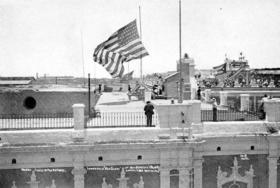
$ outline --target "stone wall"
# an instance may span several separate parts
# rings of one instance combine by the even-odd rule
[[[87,114],[88,108],[88,92],[67,92],[58,92],[50,91],[40,92],[29,90],[19,92],[8,92],[0,93],[0,114],[31,114],[35,113],[39,114],[70,113],[72,112],[72,105],[76,103],[82,103],[86,105],[85,110]],[[24,104],[24,102],[27,97],[31,97],[35,99],[36,103],[35,108],[31,109],[27,109]],[[91,106],[95,105],[99,97],[92,92],[91,95]]]
[[[63,167],[65,168],[41,168],[35,170],[35,171],[36,179],[38,182],[39,188],[51,187],[52,183],[52,180],[56,180],[54,182],[57,188],[72,188],[74,187],[74,183],[73,176],[71,172],[73,168],[67,168]],[[30,182],[31,170],[35,169],[8,169],[6,170],[0,170],[0,187],[3,188],[8,188],[12,187],[13,180],[14,182],[15,180],[15,185],[19,188],[30,188],[30,185],[26,182]]]
[[[154,172],[148,172],[153,170],[149,169],[146,169],[150,166],[108,166],[104,167],[87,167],[87,172],[85,175],[85,188],[101,187],[103,180],[103,178],[107,178],[105,180],[107,184],[110,184],[115,188],[119,186],[119,182],[118,179],[120,178],[121,170],[123,167],[125,170],[125,177],[128,178],[127,181],[127,185],[129,188],[133,188],[133,184],[138,184],[140,180],[141,175],[142,176],[145,187],[158,188],[160,188],[160,181],[158,169],[157,170],[156,168]]]

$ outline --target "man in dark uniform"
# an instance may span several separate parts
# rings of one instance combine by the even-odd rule
[[[197,100],[201,100],[201,87],[199,85],[197,92]]]
[[[154,113],[154,107],[151,103],[150,101],[147,101],[145,106],[144,108],[145,114],[147,118],[147,126],[150,127],[152,126],[152,117]]]

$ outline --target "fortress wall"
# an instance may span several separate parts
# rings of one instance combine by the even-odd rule
[[[87,114],[88,108],[88,92],[78,92],[80,91],[72,92],[66,92],[42,91],[38,91],[26,90],[28,91],[12,92],[8,92],[0,93],[0,114],[36,114],[34,113],[41,114],[68,113],[72,113],[73,109],[72,110],[72,105],[76,103],[82,103],[86,105],[85,110]],[[25,102],[24,102],[27,97],[31,97],[35,99],[37,105],[33,109],[29,109],[25,107]],[[98,98],[92,91],[91,98],[91,106],[94,106],[96,103]]]

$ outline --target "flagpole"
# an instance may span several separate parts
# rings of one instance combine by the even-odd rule
[[[139,16],[140,30],[140,40],[142,40],[142,30],[141,15],[141,6],[139,6]],[[140,57],[140,78],[141,82],[143,82],[142,67],[142,54]]]
[[[88,111],[89,119],[91,116],[91,88],[90,77],[90,73],[88,73]]]
[[[84,88],[86,84],[85,77],[85,71],[84,58],[84,54],[83,39],[83,35],[82,30],[80,27],[80,31],[81,43],[82,56],[83,70],[83,76]]]
[[[180,65],[179,78],[179,96],[178,103],[182,103],[183,101],[183,93],[182,89],[183,90],[182,69],[181,53],[181,0],[179,0],[179,61]]]

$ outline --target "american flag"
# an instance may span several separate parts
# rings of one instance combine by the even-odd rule
[[[148,53],[144,47],[138,34],[136,20],[134,20],[111,35],[108,40],[98,45],[95,50],[93,56],[95,62],[97,62],[106,68],[106,69],[114,78],[118,77],[122,77],[124,72],[124,68],[123,63],[128,61],[146,56]]]

